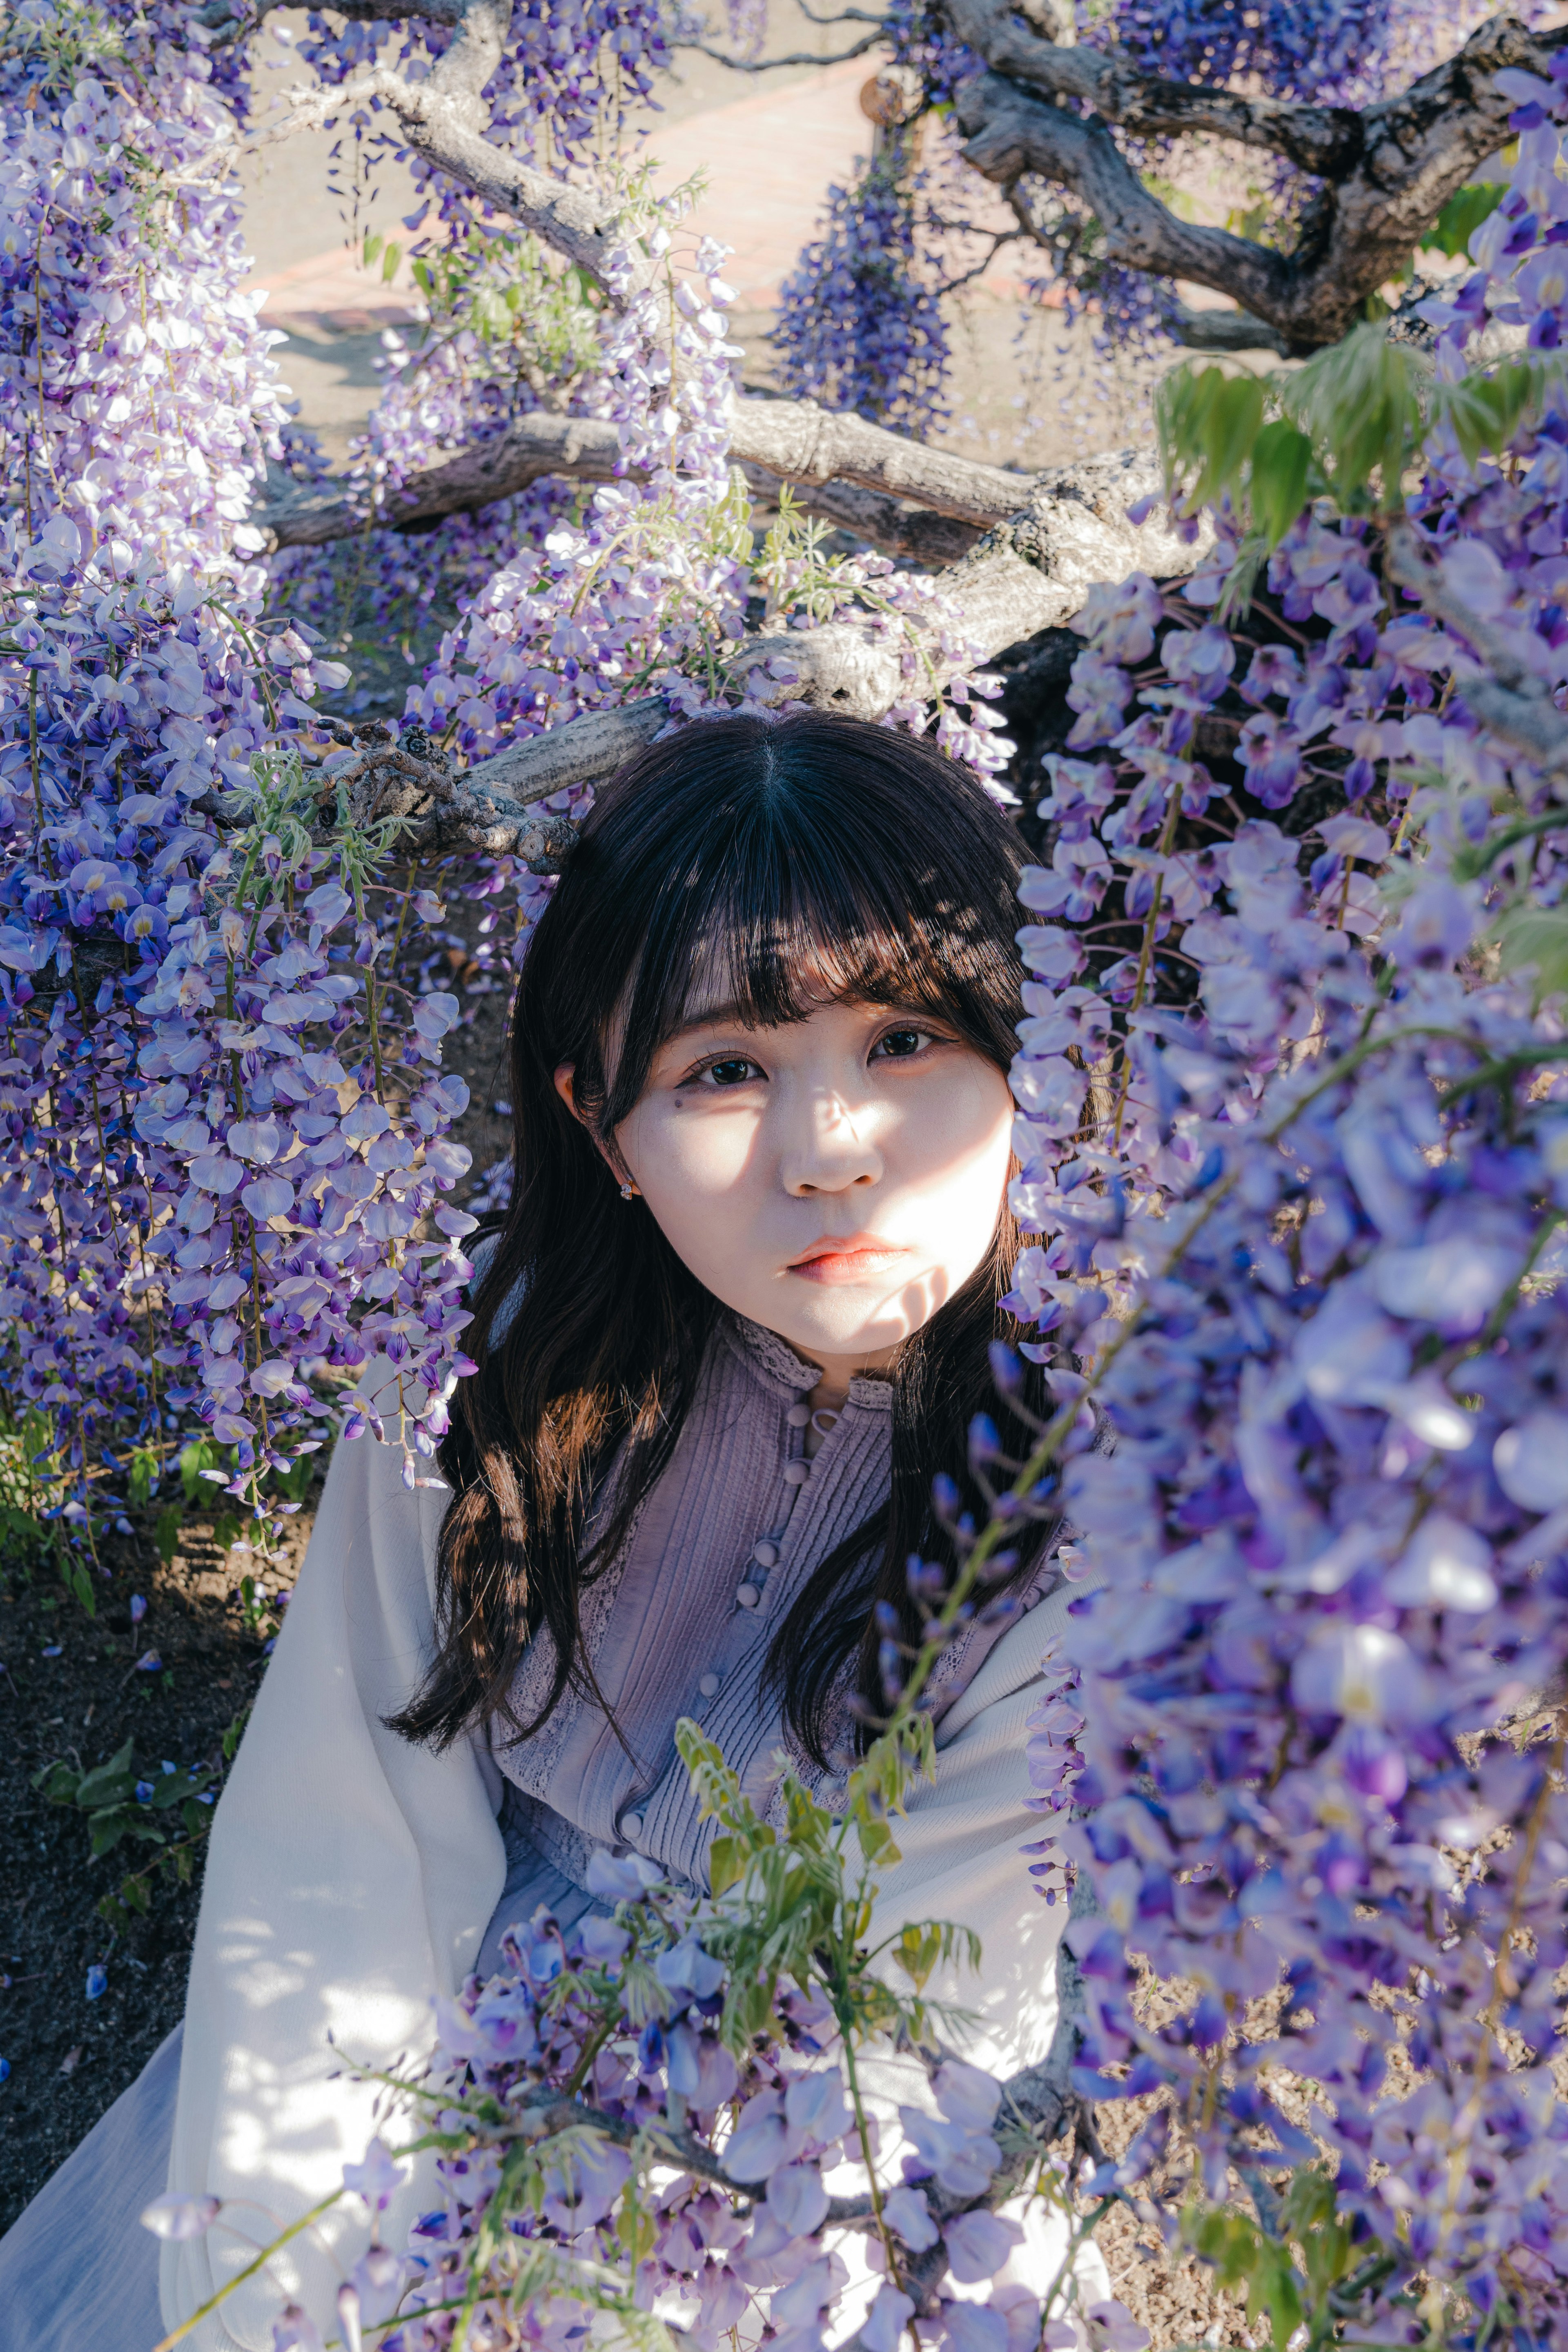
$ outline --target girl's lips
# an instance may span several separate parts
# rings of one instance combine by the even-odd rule
[[[853,1235],[841,1242],[832,1242],[789,1265],[785,1270],[791,1274],[819,1284],[847,1283],[882,1273],[909,1254],[903,1247],[868,1235]]]

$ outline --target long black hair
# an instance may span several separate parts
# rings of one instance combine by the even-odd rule
[[[670,1460],[721,1307],[677,1256],[640,1199],[625,1202],[599,1150],[637,1104],[657,1052],[686,1018],[693,982],[717,983],[748,1025],[804,1019],[826,984],[843,998],[930,1013],[1004,1072],[1014,1054],[1022,972],[1015,940],[1020,836],[971,773],[919,740],[855,720],[811,713],[776,722],[742,715],[699,723],[648,750],[603,788],[525,956],[512,1029],[515,1171],[510,1204],[476,1286],[467,1344],[480,1369],[459,1385],[439,1464],[454,1492],[438,1547],[437,1651],[420,1690],[394,1724],[407,1738],[441,1746],[498,1717],[517,1738],[531,1737],[568,1688],[595,1692],[580,1639],[580,1593],[615,1561],[642,1498]],[[848,1688],[879,1702],[877,1602],[890,1603],[904,1640],[918,1640],[920,1615],[909,1591],[909,1556],[952,1564],[952,1541],[931,1504],[932,1474],[954,1475],[968,1507],[982,1508],[965,1468],[970,1418],[991,1409],[1012,1452],[1028,1442],[991,1382],[990,1344],[1018,1336],[1002,1304],[1018,1238],[1005,1202],[986,1261],[900,1350],[894,1365],[890,1493],[882,1507],[816,1568],[776,1636],[768,1664],[791,1730],[820,1763]],[[524,1647],[542,1623],[555,1643],[555,1683],[539,1717],[520,1723],[509,1697]],[[615,1456],[624,1455],[608,1524],[584,1546],[589,1507]],[[561,1064],[574,1064],[575,1118],[552,1084]],[[1029,1370],[1020,1402],[1039,1410],[1038,1376]],[[526,1305],[494,1327],[521,1284]]]

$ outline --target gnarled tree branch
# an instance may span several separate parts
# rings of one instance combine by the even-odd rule
[[[1017,509],[1027,478],[926,446],[855,415],[822,410],[810,401],[738,399],[731,409],[731,456],[760,488],[787,482],[804,489],[804,503],[889,551],[939,565],[957,560],[984,529]],[[344,479],[306,486],[274,478],[250,519],[267,535],[269,549],[324,544],[373,524],[407,530],[490,504],[548,475],[601,482],[616,477],[621,456],[616,425],[605,420],[565,417],[540,410],[518,420],[505,432],[415,474],[372,509],[363,488]]]
[[[1508,142],[1511,104],[1494,85],[1504,67],[1548,74],[1552,56],[1568,42],[1568,26],[1537,33],[1508,16],[1483,24],[1455,56],[1399,95],[1362,111],[1299,106],[1143,77],[1120,57],[1048,40],[1022,22],[1007,0],[942,0],[951,25],[993,68],[961,90],[958,109],[972,164],[1005,187],[1033,172],[1071,190],[1100,219],[1110,260],[1154,274],[1187,278],[1228,295],[1265,328],[1259,344],[1301,355],[1339,339],[1361,315],[1367,297],[1400,268],[1450,195]],[[1143,186],[1111,137],[1110,124],[1142,134],[1204,131],[1280,153],[1325,180],[1290,254],[1281,254],[1222,231],[1181,221]],[[1244,349],[1238,326],[1219,348]],[[1085,117],[1060,101],[1073,99],[1095,110]]]
[[[391,110],[406,143],[433,164],[530,230],[588,274],[609,294],[608,268],[618,213],[610,200],[547,174],[481,136],[489,116],[481,91],[499,63],[510,24],[511,0],[464,0],[456,37],[426,81],[412,83],[389,68],[375,68],[334,89],[296,88],[288,93],[291,119],[270,137],[283,137],[301,128],[315,127],[377,100]],[[393,16],[421,12],[394,5]]]

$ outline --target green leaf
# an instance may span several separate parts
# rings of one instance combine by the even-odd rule
[[[1432,226],[1420,240],[1422,249],[1439,251],[1453,259],[1466,254],[1472,233],[1490,215],[1507,192],[1506,181],[1467,184],[1457,189],[1443,206]]]
[[[363,236],[362,254],[363,265],[368,271],[382,251],[384,241],[379,233],[367,231]]]
[[[49,1801],[64,1804],[74,1804],[81,1777],[79,1771],[65,1759],[57,1759],[40,1769],[32,1777],[32,1785],[40,1790]]]
[[[1498,931],[1501,960],[1504,971],[1534,970],[1536,1003],[1568,991],[1568,908],[1524,908],[1505,918]]]
[[[905,1927],[894,1948],[896,1958],[919,1990],[922,1989],[942,1955],[942,1937],[940,1930],[931,1923],[921,1925],[910,1924]]]
[[[188,1442],[183,1448],[178,1458],[178,1466],[187,1505],[194,1503],[204,1482],[201,1475],[204,1470],[217,1466],[217,1452],[213,1441],[205,1437]]]
[[[402,257],[402,247],[395,242],[391,242],[386,247],[383,260],[382,272],[384,282],[390,285],[395,278]]]
[[[1278,546],[1306,506],[1312,452],[1310,437],[1285,420],[1279,419],[1263,426],[1253,445],[1249,482],[1250,509],[1255,528],[1264,535],[1270,548]]]
[[[1563,371],[1560,359],[1516,359],[1504,362],[1490,372],[1471,372],[1453,383],[1437,385],[1432,397],[1433,424],[1446,423],[1454,434],[1468,464],[1473,466],[1484,452],[1500,452],[1512,441],[1523,421],[1542,414],[1552,393],[1562,383]]]
[[[743,1876],[748,1857],[742,1841],[732,1835],[715,1837],[710,1850],[709,1864],[710,1889],[715,1897],[721,1896]]]
[[[132,1790],[137,1776],[133,1760],[134,1740],[129,1737],[110,1759],[81,1776],[75,1793],[77,1804],[84,1808],[96,1808],[123,1802]]]
[[[130,1501],[136,1507],[144,1506],[149,1499],[160,1470],[160,1455],[152,1446],[134,1449],[131,1457],[131,1472],[128,1490]]]
[[[172,1564],[177,1549],[184,1515],[180,1505],[173,1503],[161,1512],[154,1522],[153,1536],[159,1557],[165,1565]]]

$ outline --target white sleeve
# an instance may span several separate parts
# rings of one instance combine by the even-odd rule
[[[942,2036],[959,2056],[1003,2080],[1047,2058],[1058,2024],[1057,1954],[1068,1910],[1063,1900],[1046,1906],[1021,1848],[1049,1834],[1050,1817],[1028,1810],[1027,1720],[1041,1698],[1039,1661],[1081,1586],[1063,1586],[1007,1630],[939,1727],[934,1781],[916,1783],[907,1797],[907,1816],[890,1822],[902,1858],[882,1875],[868,1939],[874,1947],[908,1922],[948,1921],[973,1927],[981,1941],[980,1967],[939,1969],[926,1988],[930,1996],[973,2013],[973,2022]],[[1026,2234],[999,2278],[1040,2294],[1056,2278],[1068,2242],[1064,2221],[1036,2202],[1026,2211],[1016,2202],[1002,2209],[1022,2221]],[[865,2068],[868,2092],[886,2133],[898,2103],[935,2112],[923,2069],[916,2059],[890,2057],[872,2060]],[[1090,2305],[1110,2293],[1103,2260],[1090,2242],[1075,2262],[1079,2300]],[[895,1964],[888,1965],[889,1980],[909,1985]]]
[[[436,1546],[447,1490],[403,1486],[399,1448],[367,1438],[337,1445],[300,1580],[213,1823],[190,1977],[169,2187],[248,2201],[234,2217],[264,2240],[341,2184],[343,2161],[359,2159],[374,2130],[375,2088],[332,2076],[344,2059],[384,2066],[432,2046],[432,1996],[456,1991],[471,1966],[504,1881],[504,1853],[478,1746],[463,1739],[441,1755],[406,1743],[382,1722],[412,1695],[431,1652]],[[289,2246],[272,2268],[236,2292],[189,2341],[197,2352],[262,2352],[285,2287],[319,2318],[331,2315],[340,2274],[330,2245],[364,2228],[357,2199]],[[165,2324],[178,2326],[252,2256],[221,2224],[204,2238],[163,2247],[160,2288]],[[387,2242],[400,2243],[410,2220],[435,2199],[427,2157],[387,2211]]]

